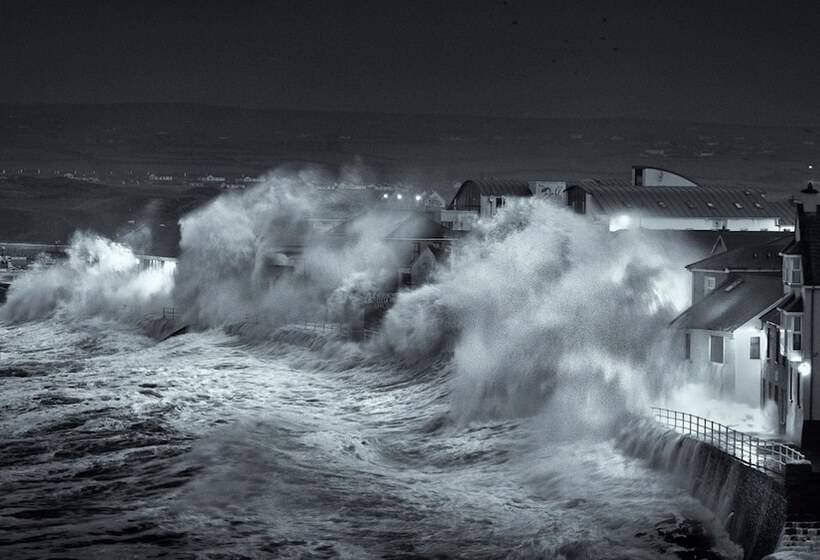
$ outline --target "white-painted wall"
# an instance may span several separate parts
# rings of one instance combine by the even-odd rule
[[[765,356],[765,333],[757,327],[759,320],[754,319],[737,329],[734,333],[734,400],[755,407],[760,405],[760,385],[762,374],[762,366],[761,359],[750,359],[750,352],[751,338],[756,336],[761,338],[761,356]]]
[[[478,212],[467,210],[441,210],[439,216],[439,222],[444,224],[454,231],[468,231],[472,230],[479,217]]]
[[[653,187],[654,186],[682,186],[697,187],[695,183],[681,176],[671,172],[655,168],[643,168],[643,186]]]
[[[638,228],[651,229],[694,230],[720,230],[725,229],[733,231],[793,231],[793,226],[780,226],[777,218],[728,218],[684,217],[663,217],[632,215],[624,215],[607,216],[610,231],[616,231],[622,229],[634,229]]]

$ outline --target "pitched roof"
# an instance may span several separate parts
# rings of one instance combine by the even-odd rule
[[[778,276],[759,274],[734,274],[724,283],[685,311],[672,322],[673,327],[681,329],[695,329],[726,332],[731,332],[765,311],[784,297],[781,280]]]
[[[730,271],[758,271],[781,272],[782,264],[780,254],[792,241],[791,233],[765,244],[739,247],[730,251],[715,254],[690,264],[686,268],[690,270],[703,270],[723,272]]]
[[[714,230],[656,230],[624,229],[611,232],[615,237],[639,235],[645,243],[663,253],[674,254],[685,262],[690,262],[703,259],[713,254],[713,250],[719,237],[719,232]]]
[[[788,313],[799,313],[803,312],[803,302],[802,298],[797,298],[792,295],[788,300],[781,303],[778,307],[778,309]]]
[[[413,215],[404,220],[398,227],[384,238],[388,240],[450,240],[454,238],[451,231],[447,228],[439,223],[432,220],[424,215]]]
[[[532,197],[532,192],[527,181],[513,180],[504,180],[494,179],[492,180],[469,180],[464,182],[460,188],[476,188],[481,195],[500,195],[524,197]]]
[[[531,197],[532,195],[528,182],[517,180],[467,180],[462,183],[452,200],[448,206],[451,209],[455,207],[457,200],[468,200],[477,202],[479,196],[500,196],[523,197]]]
[[[794,237],[791,232],[773,231],[727,231],[718,231],[718,239],[722,241],[726,251],[730,251],[740,247],[757,245],[758,246],[767,244],[788,236],[790,238]]]
[[[683,217],[734,218],[780,218],[785,224],[792,224],[794,220],[794,207],[788,200],[769,200],[762,191],[724,187],[659,187],[625,186],[618,183],[595,181],[585,181],[567,188],[578,188],[590,193],[602,212],[607,214],[636,212],[650,216]]]
[[[769,311],[760,317],[761,322],[764,323],[768,322],[779,326],[781,321],[780,311],[776,306]]]

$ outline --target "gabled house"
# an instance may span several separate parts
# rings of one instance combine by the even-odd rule
[[[722,397],[758,407],[761,400],[761,357],[765,351],[761,319],[784,300],[781,277],[780,253],[792,241],[788,236],[766,244],[740,248],[715,254],[687,266],[692,278],[692,305],[672,322],[672,327],[678,330],[681,357],[689,362],[692,370],[699,373]]]
[[[467,180],[462,183],[451,202],[440,213],[440,222],[453,231],[470,231],[474,226],[476,221],[481,218],[491,218],[512,199],[529,198],[533,196],[530,183],[526,181],[506,180]]]
[[[385,238],[385,241],[395,246],[397,255],[399,259],[399,267],[397,273],[397,288],[418,286],[427,281],[437,262],[445,261],[450,253],[452,243],[459,239],[459,234],[450,231],[447,227],[432,220],[424,212],[410,216],[405,220]]]

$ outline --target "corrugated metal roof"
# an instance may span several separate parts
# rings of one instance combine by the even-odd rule
[[[706,258],[688,265],[686,269],[693,270],[726,271],[741,270],[772,271],[780,272],[782,267],[782,259],[779,254],[792,242],[792,235],[788,234],[774,241],[760,245],[747,246],[712,255]]]
[[[480,195],[489,196],[495,195],[504,196],[529,197],[533,196],[527,181],[513,180],[494,179],[492,180],[467,180],[462,183],[454,198],[461,196],[465,196],[468,192],[476,193]]]
[[[673,327],[681,329],[694,329],[725,332],[731,332],[763,312],[783,298],[782,282],[780,276],[759,274],[737,274],[731,276],[727,281],[685,311],[672,322]]]
[[[785,224],[793,224],[795,212],[793,205],[788,200],[768,200],[762,191],[724,187],[658,187],[626,186],[618,182],[586,181],[568,188],[580,188],[592,195],[594,201],[606,215],[636,212],[650,216],[679,217],[738,218],[780,218]]]

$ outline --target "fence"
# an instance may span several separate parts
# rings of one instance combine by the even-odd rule
[[[348,322],[335,322],[325,321],[317,322],[304,320],[299,322],[291,323],[291,325],[315,332],[336,334],[341,337],[350,338],[356,340],[369,340],[373,338],[378,334],[377,330],[351,326]],[[248,316],[241,322],[246,324],[261,325],[268,326],[273,329],[284,325],[276,324],[259,316]]]
[[[709,419],[683,412],[656,407],[652,407],[653,417],[661,424],[683,434],[716,447],[746,465],[771,474],[783,475],[786,463],[806,460],[803,454],[784,443],[762,439],[726,426]]]
[[[376,336],[378,331],[364,328],[353,328],[349,323],[327,322],[317,322],[303,321],[300,325],[307,329],[318,332],[331,333],[335,333],[346,337],[364,340],[368,340]]]

